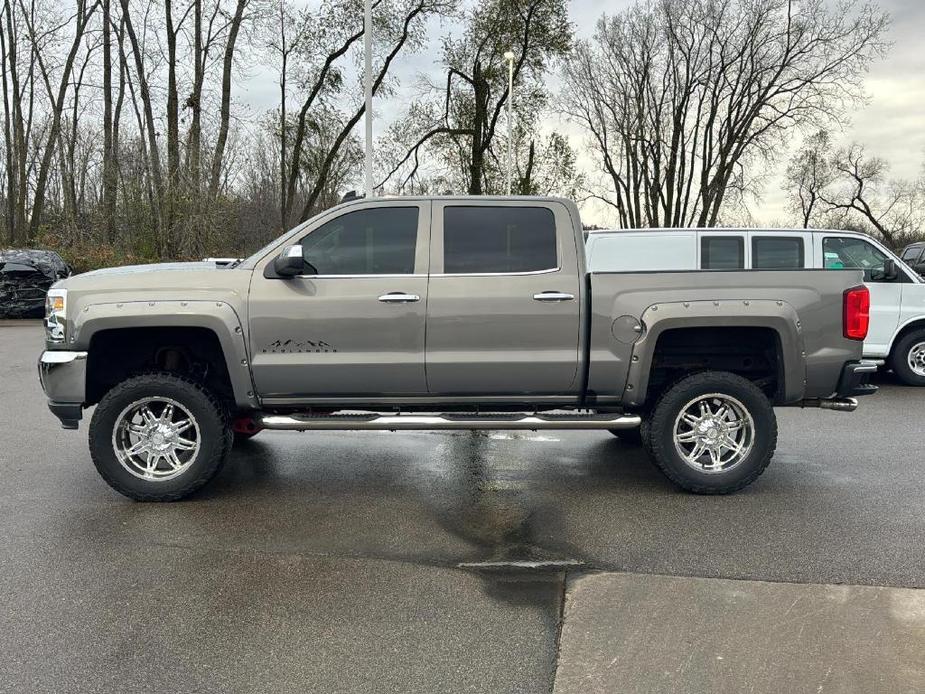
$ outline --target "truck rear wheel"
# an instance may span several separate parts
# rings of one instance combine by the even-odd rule
[[[919,329],[909,333],[897,342],[890,357],[890,365],[898,378],[907,385],[920,386],[925,386],[925,329]]]
[[[748,380],[729,372],[707,371],[682,378],[662,394],[653,410],[648,429],[648,449],[659,469],[672,481],[685,490],[701,494],[726,494],[742,489],[756,480],[768,465],[776,447],[777,425],[772,405],[763,392]]]
[[[181,499],[203,486],[219,472],[231,445],[231,430],[225,410],[216,398],[200,384],[171,373],[153,373],[129,378],[109,391],[98,404],[90,423],[89,438],[91,455],[98,472],[111,487],[127,497],[141,501],[171,501]]]

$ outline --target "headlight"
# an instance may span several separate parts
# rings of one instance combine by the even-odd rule
[[[46,295],[45,316],[46,337],[49,342],[63,343],[65,340],[67,289],[59,289],[51,288]]]

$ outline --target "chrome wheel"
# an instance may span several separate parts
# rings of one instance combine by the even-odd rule
[[[130,474],[143,480],[157,482],[173,479],[184,473],[195,461],[199,452],[201,439],[199,426],[194,416],[182,404],[170,398],[154,396],[136,401],[127,406],[117,417],[113,431],[112,443],[117,459]]]
[[[682,460],[689,466],[700,472],[713,473],[725,472],[733,468],[743,461],[751,450],[755,437],[755,426],[752,416],[740,401],[730,396],[717,393],[712,393],[695,397],[683,407],[674,422],[674,441],[675,447]]]
[[[910,369],[918,376],[925,377],[925,342],[920,342],[910,347],[907,357],[907,362]]]

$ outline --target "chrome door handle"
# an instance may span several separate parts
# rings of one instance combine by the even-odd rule
[[[574,295],[567,293],[552,291],[547,291],[535,294],[534,293],[533,299],[537,301],[550,302],[561,302],[574,300]]]
[[[395,292],[382,295],[378,297],[378,302],[389,303],[412,303],[420,301],[420,296],[414,294],[410,294],[399,292]]]

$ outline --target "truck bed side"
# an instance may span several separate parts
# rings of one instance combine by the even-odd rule
[[[644,406],[659,376],[658,368],[667,369],[673,359],[677,369],[697,370],[697,359],[685,354],[688,345],[702,348],[702,368],[718,368],[717,360],[726,359],[722,367],[731,371],[737,362],[745,370],[756,367],[744,346],[762,335],[773,337],[777,353],[766,357],[766,368],[775,371],[766,377],[769,394],[779,405],[833,394],[845,362],[861,359],[862,343],[843,337],[843,293],[863,281],[859,271],[779,271],[590,273],[591,298],[587,402],[602,404],[621,401],[629,408]],[[703,340],[717,341],[711,351]]]

